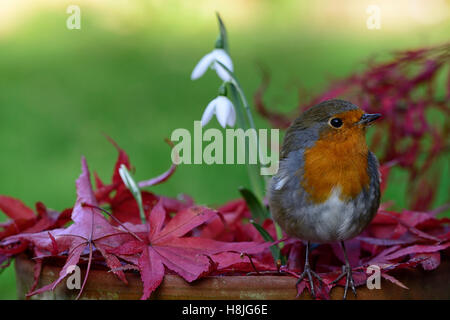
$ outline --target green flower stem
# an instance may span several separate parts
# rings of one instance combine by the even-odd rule
[[[245,131],[248,127],[240,107],[243,107],[246,112],[248,123],[249,121],[249,127],[256,131],[256,128],[249,105],[244,92],[233,72],[232,72],[224,65],[219,61],[217,62],[227,71],[231,78],[230,88],[231,87],[232,98],[237,110],[238,123]],[[265,189],[264,187],[267,181],[265,178],[261,178],[259,162],[258,165],[247,165],[248,174],[253,191],[260,201],[263,202]],[[283,236],[281,228],[274,220],[274,223],[278,240],[282,239]],[[257,135],[257,145],[258,155],[260,152],[260,147]],[[279,243],[278,247],[283,249],[284,243]]]
[[[236,90],[239,95],[243,107],[246,112],[247,118],[248,119],[250,128],[256,129],[249,105],[244,92],[239,82],[233,72],[222,63],[219,61],[215,61],[230,75],[231,81],[231,83]]]
[[[237,110],[237,116],[238,122],[241,128],[245,130],[251,128],[256,131],[256,129],[249,105],[241,86],[232,71],[231,71],[219,61],[217,61],[227,72],[230,75],[231,79],[230,85],[231,97],[235,106]],[[254,192],[260,201],[262,201],[264,197],[264,189],[265,181],[262,177],[260,173],[260,166],[259,162],[255,165],[247,165],[247,168],[251,185]],[[257,148],[258,156],[260,154],[259,140],[256,134],[256,139]],[[246,111],[245,115],[241,112],[242,108]],[[246,149],[249,150],[248,145],[246,141]]]
[[[248,122],[243,112],[242,107],[237,88],[231,83],[228,83],[230,88],[231,95],[231,99],[234,105],[236,110],[238,126],[244,129],[244,130],[248,128],[249,127]]]
[[[251,186],[253,191],[260,201],[262,201],[264,197],[264,183],[261,177],[260,172],[260,168],[259,164],[254,165],[248,164],[247,169]],[[239,127],[240,127],[246,131],[249,127],[248,123],[244,113],[242,111],[242,100],[239,91],[235,85],[232,83],[230,84],[231,98],[236,108],[237,119]],[[246,139],[245,144],[246,150],[250,150],[248,141]],[[257,147],[259,151],[259,145],[257,139]]]
[[[245,130],[252,127],[256,132],[256,128],[248,101],[242,88],[234,73],[219,61],[216,62],[223,67],[231,77],[231,81],[229,85],[231,89],[231,98],[236,109],[238,125]],[[247,169],[253,192],[262,204],[263,202],[265,191],[265,186],[267,182],[267,176],[262,177],[260,173],[260,165],[258,161],[258,165],[247,165]],[[229,54],[229,47],[227,34],[225,26],[219,14],[217,13],[217,17],[220,31],[215,47],[224,49]],[[274,223],[278,240],[282,239],[282,231],[279,225],[274,220]],[[258,136],[256,136],[257,140],[257,150],[260,159],[262,159],[260,152],[259,141]],[[278,244],[279,250],[284,246],[283,242]],[[249,150],[247,141],[246,143],[245,148]],[[243,113],[241,108],[245,109],[245,114]]]
[[[247,101],[244,93],[238,81],[235,77],[233,73],[221,64],[230,75],[233,81],[230,84],[232,96],[232,100],[237,108],[237,116],[240,127],[244,129],[248,128],[246,121],[240,107],[243,106],[246,111],[247,117],[251,128],[256,129],[251,112],[249,105]],[[256,165],[258,166],[248,165],[247,166],[250,182],[252,186],[253,191],[260,201],[262,202],[264,198],[264,193],[265,189],[266,179],[261,179],[260,170],[260,164]],[[278,240],[282,239],[283,236],[281,227],[274,221],[277,237]],[[281,250],[285,243],[279,243],[278,246]],[[260,153],[259,142],[257,139],[257,149]]]

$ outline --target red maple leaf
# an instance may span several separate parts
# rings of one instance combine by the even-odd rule
[[[21,201],[17,199],[11,197],[0,195],[0,210],[6,214],[11,220],[5,223],[0,224],[0,239],[4,238],[8,236],[16,234],[29,227],[33,225],[36,221],[36,217],[32,209],[28,207]]]
[[[11,197],[0,195],[0,210],[4,212],[7,216],[11,218],[8,222],[0,224],[1,231],[0,232],[0,240],[9,236],[20,233],[34,233],[46,230],[54,229],[62,226],[70,220],[71,209],[67,209],[61,212],[47,209],[43,203],[39,202],[36,203],[36,209],[37,215],[35,215],[34,211],[19,200]]]
[[[108,204],[114,217],[123,222],[130,222],[134,224],[140,224],[141,220],[138,206],[133,196],[122,181],[119,172],[119,168],[124,164],[129,171],[132,167],[128,155],[114,140],[109,137],[106,137],[118,151],[118,157],[113,172],[111,184],[107,185],[103,183],[101,179],[95,174],[95,178],[97,189],[95,193],[97,200],[100,204]],[[157,177],[144,181],[138,183],[139,187],[142,188],[156,185],[168,180],[175,171],[176,165],[173,164],[167,171]],[[147,215],[158,201],[160,197],[150,192],[142,191],[142,199],[145,213]],[[114,196],[109,195],[113,192],[115,192]],[[181,205],[183,204],[179,201],[177,201]]]
[[[184,278],[187,282],[191,282],[212,271],[220,261],[220,255],[215,259],[214,255],[223,252],[245,252],[249,254],[260,252],[268,247],[267,243],[247,242],[222,242],[204,238],[183,236],[212,218],[216,217],[217,213],[211,209],[194,206],[177,213],[164,227],[166,212],[161,200],[153,209],[150,214],[149,221],[147,225],[148,231],[142,234],[143,241],[132,240],[110,251],[137,266],[140,271],[144,287],[141,299],[147,299],[163,280],[166,267]],[[142,232],[142,225],[138,225],[133,231]]]
[[[63,252],[67,251],[67,259],[56,281],[28,294],[30,296],[54,289],[68,274],[68,269],[72,266],[76,266],[79,262],[80,258],[84,253],[88,254],[88,263],[86,275],[84,279],[83,284],[78,296],[80,296],[88,277],[92,259],[93,252],[96,248],[102,254],[107,264],[122,281],[127,282],[123,271],[116,269],[122,265],[117,257],[107,252],[112,247],[116,247],[129,240],[131,236],[128,232],[125,232],[114,227],[95,209],[84,205],[86,203],[96,206],[97,202],[92,189],[89,172],[86,161],[83,156],[82,161],[82,173],[76,182],[77,190],[77,200],[72,213],[73,224],[67,228],[63,229],[55,229],[50,232],[29,233],[25,233],[5,239],[8,243],[19,241],[28,241],[34,244],[37,250],[51,252],[54,256],[56,251]]]

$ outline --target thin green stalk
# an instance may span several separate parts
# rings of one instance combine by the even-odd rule
[[[245,115],[242,111],[241,104],[239,97],[239,94],[235,86],[231,83],[229,83],[229,86],[231,94],[231,100],[232,100],[236,110],[238,126],[244,129],[245,130],[249,127],[247,119]]]
[[[127,169],[125,165],[123,165],[123,163],[119,169],[119,173],[123,182],[132,194],[138,204],[139,212],[142,224],[146,223],[145,211],[144,211],[142,198],[140,189],[139,188],[137,183],[136,183]]]
[[[232,71],[227,68],[224,64],[219,61],[215,61],[231,76],[231,81],[229,85],[232,97],[231,97],[236,108],[237,120],[240,127],[245,130],[251,128],[256,131],[256,127],[253,118],[248,101],[242,88],[238,80]],[[258,200],[263,203],[265,188],[268,179],[267,175],[262,178],[260,171],[261,167],[258,161],[256,165],[247,164],[247,169],[253,192]],[[225,26],[219,14],[217,12],[217,17],[220,31],[219,36],[216,42],[216,48],[221,48],[229,53],[229,47],[227,34]],[[282,237],[282,231],[279,225],[275,221],[274,223],[276,230],[277,237],[280,241]],[[258,135],[256,135],[257,150],[259,159],[262,159]],[[278,246],[279,250],[283,247],[284,243],[279,243]],[[247,140],[244,147],[249,150]],[[245,109],[245,116],[241,109],[241,108]]]
[[[242,100],[242,105],[246,111],[247,117],[251,128],[256,129],[251,112],[249,105],[246,99],[245,94],[240,85],[233,72],[232,72],[225,66],[222,63],[218,62],[229,74],[232,80],[230,87],[232,88],[233,99],[238,107],[241,106],[241,102]],[[261,179],[260,171],[260,165],[256,166],[247,165],[250,181],[252,185],[254,193],[258,197],[261,202],[264,198],[264,193],[265,189],[264,186],[267,181],[265,178]],[[281,228],[278,224],[274,222],[276,230],[278,241],[283,237]],[[257,138],[257,145],[258,155],[260,152],[260,148],[259,141]],[[284,244],[280,242],[279,246],[282,248]],[[239,95],[240,99],[237,98],[236,90]],[[257,172],[254,172],[256,168]]]
[[[264,197],[264,184],[261,178],[259,165],[252,165],[248,164],[247,167],[246,165],[249,178],[253,191],[261,202]],[[245,114],[242,113],[242,105],[238,90],[234,84],[230,84],[231,98],[236,108],[237,117],[238,123],[241,128],[245,130],[249,128],[248,124],[245,117]],[[250,150],[248,141],[246,139],[245,144],[246,150]]]

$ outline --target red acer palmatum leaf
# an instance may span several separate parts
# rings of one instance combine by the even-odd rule
[[[223,274],[230,273],[235,275],[239,274],[244,275],[251,274],[255,274],[257,275],[262,273],[271,271],[276,274],[278,271],[274,263],[267,264],[261,261],[253,255],[247,253],[237,252],[233,252],[229,251],[216,254],[212,256],[212,260],[216,263],[216,270],[214,270],[213,274]]]
[[[37,218],[32,209],[26,206],[23,202],[18,199],[13,198],[8,196],[0,195],[0,210],[6,214],[11,220],[6,223],[0,224],[0,240],[8,236],[16,234],[31,226],[35,223]]]
[[[61,212],[49,209],[41,202],[36,202],[36,212],[39,213],[35,224],[28,228],[22,231],[25,233],[35,233],[40,232],[46,230],[51,230],[56,228],[60,228],[62,227],[71,220],[72,208],[65,209]]]
[[[129,234],[115,228],[96,210],[92,208],[84,206],[83,203],[97,203],[91,186],[89,172],[86,161],[82,157],[82,173],[77,181],[77,200],[72,213],[72,219],[74,223],[66,229],[57,229],[52,231],[51,234],[44,232],[33,234],[24,234],[16,236],[17,239],[31,241],[37,248],[55,253],[55,250],[62,251],[67,251],[67,259],[56,281],[30,293],[29,296],[52,290],[68,275],[68,269],[78,264],[81,257],[87,249],[88,258],[87,271],[78,298],[82,293],[88,277],[92,259],[93,251],[97,249],[103,256],[108,266],[112,269],[119,267],[121,262],[113,255],[106,253],[106,249],[117,246],[130,239]],[[123,272],[119,270],[114,272],[120,279],[126,282],[125,276]]]
[[[402,240],[400,239],[382,239],[370,237],[359,236],[356,239],[363,242],[378,246],[384,246],[403,245],[408,244],[417,241],[417,239]]]
[[[111,213],[118,219],[122,222],[129,222],[135,224],[141,223],[138,204],[132,194],[125,186],[126,185],[121,184],[117,189],[115,195],[109,203],[111,209]],[[158,197],[152,193],[145,191],[141,191],[142,202],[145,214],[147,216],[151,210],[158,201]]]
[[[36,218],[35,214],[34,214],[33,210],[28,207],[21,201],[17,199],[8,196],[0,195],[0,210],[2,211],[9,217],[15,221],[28,220],[32,220]]]
[[[433,252],[429,253],[421,253],[416,255],[417,258],[424,258],[424,259],[421,263],[422,268],[427,271],[436,269],[440,264],[441,262],[441,253],[439,252]]]
[[[163,205],[163,206],[168,214],[172,213],[176,213],[183,210],[188,208],[194,206],[194,200],[189,196],[185,194],[181,194],[176,198],[172,198],[159,195],[158,194],[159,201],[161,201]]]
[[[139,182],[138,185],[141,188],[158,185],[168,180],[174,173],[176,169],[176,165],[174,164],[172,164],[170,168],[167,171],[156,177],[148,180]]]
[[[384,272],[382,272],[381,275],[383,278],[405,289],[409,289],[408,287],[394,277]]]
[[[355,239],[350,239],[345,242],[348,259],[351,265],[353,266],[358,265],[360,264],[361,250],[361,243],[359,240]],[[336,242],[331,244],[331,246],[333,250],[336,257],[344,264],[345,263],[345,259],[341,246]]]
[[[37,215],[34,214],[33,210],[25,206],[20,200],[4,196],[0,196],[0,206],[4,212],[8,214],[12,219],[7,222],[0,225],[0,240],[12,236],[16,234],[25,233],[29,234],[61,227],[69,221],[72,209],[67,209],[61,212],[47,209],[44,204],[40,202],[36,203],[36,209]],[[2,246],[0,244],[0,251],[7,256],[18,254],[20,249],[23,251],[28,247],[23,243],[19,245],[15,244],[8,247]]]
[[[444,244],[430,245],[413,245],[399,250],[388,255],[384,257],[387,260],[394,260],[403,257],[407,255],[419,253],[431,253],[440,251],[450,247],[450,242],[448,242]]]
[[[398,222],[395,229],[393,231],[393,238],[397,239],[404,235],[408,231],[416,236],[421,238],[438,242],[440,241],[440,239],[416,228],[414,226],[421,222],[433,219],[435,218],[430,215],[425,213],[412,212],[405,212],[399,217],[398,217],[390,212],[382,210],[379,210],[379,214],[386,215],[391,217]],[[421,214],[420,217],[415,214]],[[424,219],[421,221],[416,219]]]
[[[115,164],[113,171],[112,179],[110,184],[105,184],[96,173],[94,175],[97,188],[95,192],[96,200],[101,204],[106,203],[110,203],[111,200],[110,195],[112,192],[116,191],[120,188],[123,190],[127,190],[123,182],[119,173],[119,170],[122,164],[129,170],[131,170],[131,166],[130,162],[129,157],[125,151],[121,148],[119,146],[113,139],[108,136],[106,136],[109,142],[115,147],[118,152],[118,157]]]
[[[119,168],[123,165],[129,170],[131,170],[131,166],[130,162],[129,157],[125,151],[121,148],[119,146],[113,139],[108,136],[105,137],[110,141],[110,143],[116,148],[118,152],[118,158],[116,162],[115,167],[113,172],[112,183],[114,185],[122,184],[123,182],[119,173]]]
[[[110,251],[121,258],[134,264],[139,268],[144,287],[141,299],[147,299],[163,280],[166,268],[183,277],[186,281],[191,282],[206,274],[210,273],[214,268],[216,263],[219,264],[221,257],[217,257],[218,261],[214,261],[214,255],[222,252],[231,251],[245,252],[251,254],[260,252],[269,246],[261,243],[251,242],[234,243],[230,242],[222,242],[204,238],[194,237],[185,237],[186,234],[216,216],[216,212],[210,209],[195,206],[184,210],[178,213],[165,225],[166,212],[161,200],[152,210],[149,217],[147,234],[138,233],[145,241],[132,240]],[[132,231],[142,232],[142,227],[138,226],[139,229]]]
[[[242,198],[236,201],[231,201],[227,204],[217,209],[219,215],[206,223],[202,228],[199,236],[203,238],[208,238],[223,241],[243,241],[239,235],[241,230],[239,230],[242,225],[242,219],[249,216],[249,211],[245,202]]]

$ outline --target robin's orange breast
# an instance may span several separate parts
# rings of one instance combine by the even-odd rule
[[[347,201],[354,198],[361,192],[363,188],[368,188],[370,180],[367,169],[368,165],[368,148],[365,139],[364,131],[358,126],[355,126],[346,128],[342,131],[334,130],[324,132],[312,147],[308,149],[304,152],[304,160],[303,175],[300,179],[302,186],[314,203],[321,203],[327,200],[334,188],[340,188],[339,198],[343,201]],[[355,119],[360,116],[355,114]]]

